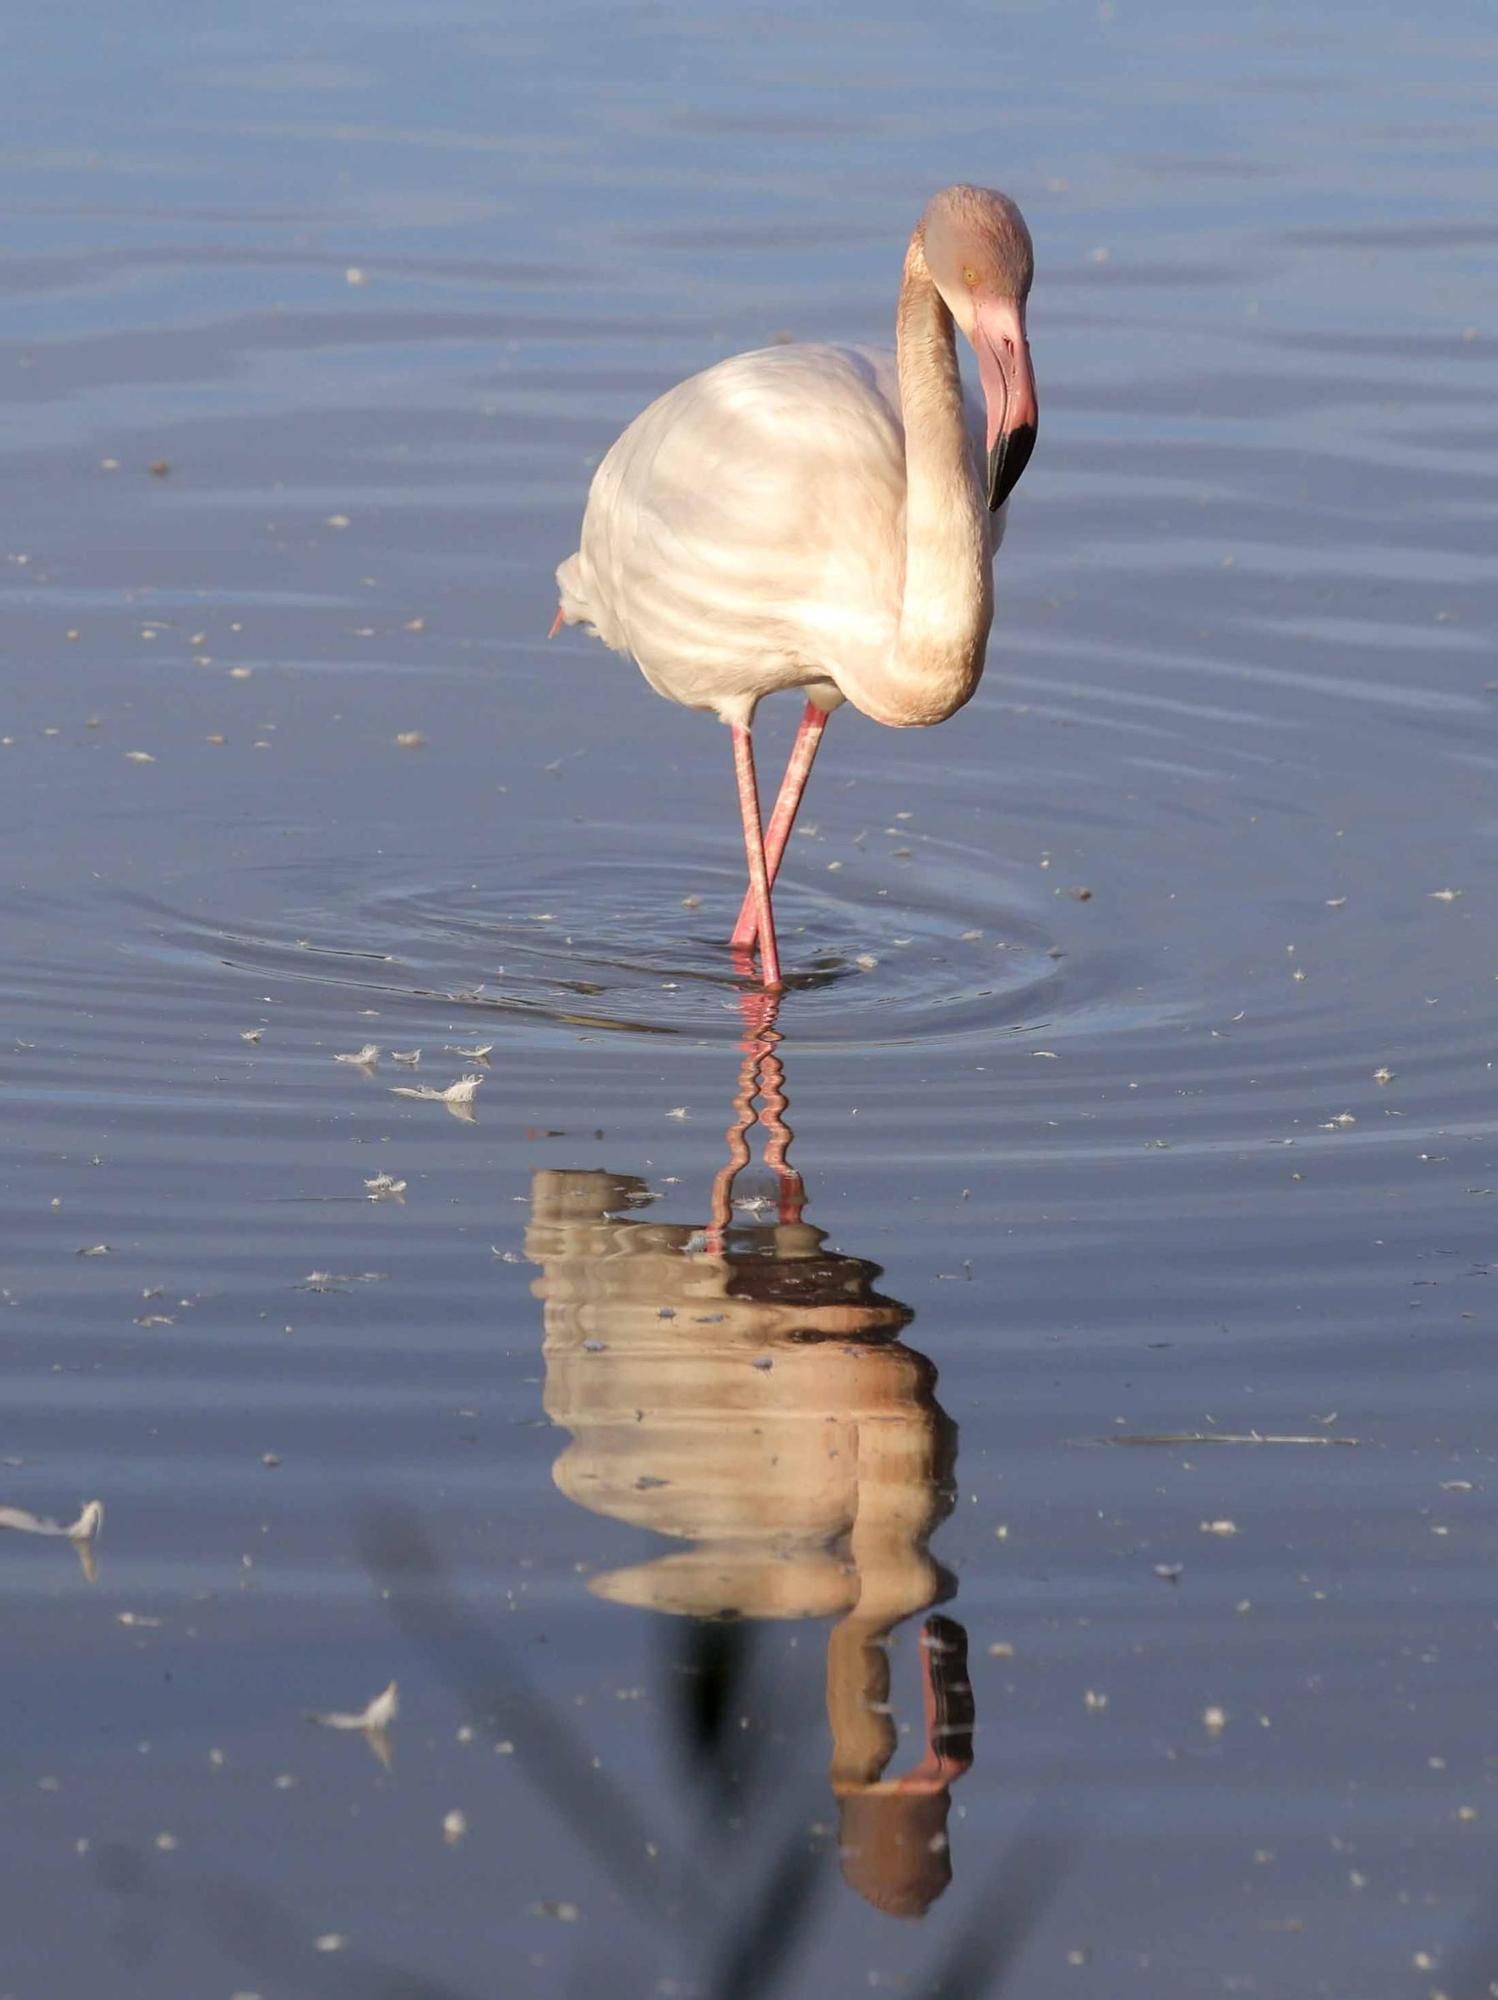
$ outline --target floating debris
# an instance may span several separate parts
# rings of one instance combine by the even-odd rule
[[[1449,887],[1428,893],[1429,899],[1438,900],[1448,903],[1452,903],[1460,897],[1464,892]]]
[[[1348,1128],[1356,1124],[1357,1120],[1354,1114],[1345,1111],[1320,1125],[1320,1129],[1332,1130]]]
[[[241,1032],[240,1039],[246,1043],[257,1044],[261,1041],[264,1030],[258,1028]]]
[[[86,1580],[91,1584],[96,1582],[98,1572],[94,1546],[101,1534],[104,1515],[103,1503],[95,1500],[86,1504],[75,1522],[65,1526],[45,1517],[39,1517],[22,1508],[0,1507],[0,1529],[69,1540],[77,1554]]]
[[[1210,1521],[1204,1521],[1199,1524],[1201,1532],[1223,1537],[1234,1536],[1238,1531],[1236,1523],[1229,1519],[1218,1519]]]
[[[397,747],[405,749],[413,749],[423,747],[426,740],[423,734],[417,731],[398,732],[394,740]]]
[[[1155,1434],[1110,1433],[1101,1441],[1116,1445],[1157,1446],[1190,1446],[1212,1444],[1249,1445],[1356,1446],[1360,1440],[1346,1436],[1283,1434],[1204,1432],[1179,1432]]]
[[[496,1046],[495,1043],[468,1047],[447,1044],[444,1051],[470,1060],[486,1062]]]
[[[446,1814],[443,1821],[443,1834],[448,1845],[456,1845],[464,1838],[468,1830],[466,1815],[461,1810],[455,1809]]]
[[[387,1198],[398,1198],[403,1195],[407,1187],[406,1180],[398,1180],[385,1172],[370,1178],[366,1178],[364,1182],[370,1200],[375,1201]]]
[[[420,1066],[422,1052],[420,1048],[407,1051],[390,1050],[391,1060],[398,1064],[410,1067]]]
[[[43,1536],[65,1538],[76,1543],[85,1543],[95,1541],[101,1533],[104,1514],[103,1503],[95,1499],[84,1506],[77,1520],[67,1527],[47,1517],[39,1517],[21,1508],[0,1506],[0,1528]]]
[[[102,1242],[89,1246],[81,1247],[74,1253],[80,1257],[92,1258],[104,1256],[111,1253],[113,1246]]]
[[[469,1073],[442,1090],[429,1085],[401,1086],[392,1087],[391,1094],[424,1101],[439,1101],[449,1105],[471,1105],[477,1090],[485,1080],[483,1074]]]
[[[318,1292],[326,1292],[340,1290],[351,1284],[381,1282],[387,1274],[373,1271],[367,1271],[354,1274],[342,1274],[325,1271],[313,1270],[298,1284],[297,1289]]]
[[[124,753],[127,760],[138,763],[154,763],[156,760],[153,754],[140,750],[131,750]]]
[[[338,1730],[370,1732],[387,1730],[397,1718],[399,1710],[398,1682],[393,1680],[369,1702],[364,1710],[357,1713],[336,1711],[328,1712],[309,1712],[308,1720],[320,1726]]]
[[[377,1045],[369,1043],[356,1052],[336,1053],[333,1058],[336,1062],[363,1067],[372,1067],[377,1063],[380,1051]]]
[[[1382,1085],[1386,1085],[1394,1079],[1395,1073],[1386,1066],[1382,1066],[1373,1072],[1373,1079]]]
[[[675,1120],[684,1121],[689,1118],[689,1108],[684,1106],[680,1106],[668,1110],[665,1115]]]

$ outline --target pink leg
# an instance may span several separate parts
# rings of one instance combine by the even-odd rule
[[[767,988],[779,988],[781,981],[770,896],[770,887],[760,813],[750,728],[736,724],[732,729],[733,749],[752,899],[760,947],[762,984]]]
[[[827,712],[808,701],[802,716],[773,813],[764,837],[768,882],[773,886],[800,804],[804,790],[828,717]],[[730,943],[735,950],[752,950],[759,929],[753,892],[746,894]]]

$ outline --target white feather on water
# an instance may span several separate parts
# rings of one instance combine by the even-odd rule
[[[97,1539],[102,1529],[104,1510],[102,1502],[94,1500],[84,1506],[77,1520],[65,1526],[47,1517],[41,1517],[16,1507],[0,1506],[0,1528],[44,1536],[67,1538],[76,1543],[90,1543]]]
[[[363,1711],[355,1713],[338,1711],[310,1713],[308,1719],[321,1726],[339,1730],[371,1732],[386,1730],[396,1720],[399,1710],[398,1683],[393,1679],[381,1693],[372,1698]]]
[[[391,1087],[391,1094],[424,1101],[438,1101],[451,1105],[471,1104],[478,1089],[485,1080],[482,1074],[469,1073],[442,1090],[429,1085],[397,1086]]]

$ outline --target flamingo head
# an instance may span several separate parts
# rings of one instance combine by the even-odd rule
[[[1033,275],[1033,250],[1029,232],[1018,206],[1004,193],[960,184],[940,191],[927,205],[919,231],[927,269],[956,323],[976,351],[986,411],[987,501],[991,512],[1002,506],[1026,467],[1036,442],[1038,411],[1024,315]]]

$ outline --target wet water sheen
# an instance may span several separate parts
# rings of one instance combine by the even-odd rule
[[[0,1831],[0,1994],[438,2000],[555,1994],[1480,1995],[1498,1988],[1497,1363],[1490,1271],[1498,1198],[1495,899],[1498,457],[1491,15],[1483,8],[952,7],[934,14],[446,5],[222,10],[198,23],[153,1],[12,22],[0,287],[2,969],[0,973],[0,1499],[8,1807]],[[726,738],[580,636],[543,640],[593,464],[624,421],[681,374],[778,336],[887,339],[903,239],[928,192],[958,176],[1005,185],[1032,221],[1041,443],[1013,505],[987,677],[971,708],[929,734],[836,716],[779,894],[789,986],[776,1013],[744,990],[722,944],[742,887]],[[386,1732],[314,1728],[308,1713],[359,1710],[394,1678],[401,1712]],[[97,1541],[24,1532],[101,1500]],[[792,703],[762,716],[766,766],[788,740]],[[470,1103],[392,1095],[471,1076]]]

